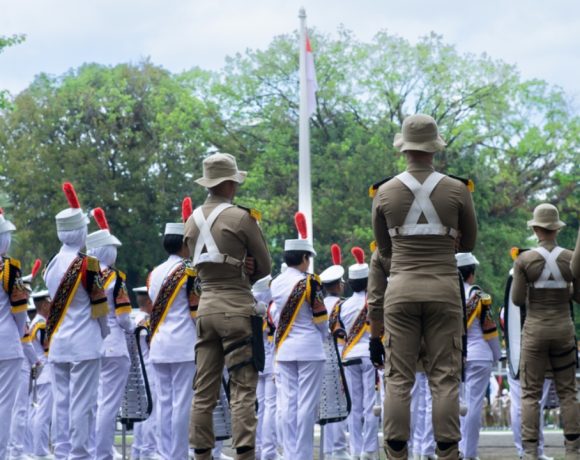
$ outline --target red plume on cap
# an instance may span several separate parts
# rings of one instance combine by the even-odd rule
[[[42,263],[41,259],[36,259],[33,265],[32,271],[31,273],[33,279],[36,276],[42,265]]]
[[[192,201],[190,197],[185,197],[182,202],[182,217],[184,224],[192,214],[193,212]]]
[[[92,211],[92,215],[100,229],[103,230],[108,230],[110,229],[105,213],[103,209],[99,207],[97,207]]]
[[[65,182],[62,187],[67,200],[69,204],[70,208],[77,208],[77,209],[81,207],[73,185],[69,182]]]
[[[340,246],[337,244],[332,244],[331,246],[331,250],[332,260],[334,265],[341,265],[342,261],[342,256]]]
[[[3,208],[0,208],[0,215],[3,215],[4,213],[4,212]]]
[[[307,226],[306,219],[305,215],[301,212],[297,212],[295,215],[294,219],[296,228],[299,234],[301,239],[307,239]]]
[[[353,256],[358,264],[363,264],[365,259],[365,255],[363,249],[359,247],[354,247],[350,250]]]

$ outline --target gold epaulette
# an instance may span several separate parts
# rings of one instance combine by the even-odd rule
[[[187,276],[192,277],[196,277],[197,275],[197,271],[196,269],[192,267],[187,267],[187,265],[185,271]]]
[[[100,270],[100,265],[98,259],[92,256],[85,256],[87,260],[87,270],[90,271],[95,272],[99,272]]]
[[[118,275],[122,281],[126,281],[126,275],[123,271],[119,270],[117,270]]]
[[[458,180],[466,185],[471,193],[475,192],[475,187],[474,182],[470,179],[448,174],[448,176],[454,179]]]
[[[252,218],[258,222],[259,224],[262,220],[262,214],[259,210],[252,208],[245,207],[240,205],[235,205],[238,207],[248,212]]]
[[[21,269],[21,264],[20,260],[14,258],[8,257],[7,259],[9,264],[19,270]]]
[[[371,241],[370,245],[369,245],[371,253],[374,253],[377,248],[377,244],[375,240],[374,240],[372,241]]]
[[[370,198],[374,198],[376,195],[377,191],[379,187],[393,178],[393,176],[390,176],[380,181],[373,184],[369,187],[368,193]]]
[[[528,248],[524,248],[512,247],[510,250],[511,259],[515,261],[520,254],[529,250]]]

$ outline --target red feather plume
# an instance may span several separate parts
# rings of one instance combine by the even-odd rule
[[[42,265],[42,263],[41,259],[36,259],[33,265],[32,271],[31,273],[33,278],[36,276],[40,269]]]
[[[0,215],[3,215],[4,213],[4,212],[3,208],[0,208]]]
[[[99,207],[96,207],[92,212],[93,217],[101,230],[108,230],[110,229],[105,213],[103,209]]]
[[[365,259],[365,255],[363,249],[359,247],[354,247],[350,250],[353,256],[358,264],[363,264]]]
[[[193,212],[192,201],[190,197],[185,197],[182,202],[182,219],[184,223],[185,223],[192,214]]]
[[[332,260],[334,265],[341,265],[342,263],[342,256],[340,246],[337,244],[332,244],[331,246],[331,250]]]
[[[75,190],[73,186],[70,182],[65,182],[62,187],[67,200],[69,204],[70,208],[81,208],[80,203],[76,194]]]
[[[301,239],[307,239],[308,235],[307,234],[307,226],[306,219],[305,215],[301,212],[297,212],[294,217],[295,225]]]

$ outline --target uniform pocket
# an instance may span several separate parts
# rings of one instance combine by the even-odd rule
[[[392,375],[392,356],[391,335],[389,332],[385,332],[383,339],[383,344],[385,352],[384,363],[384,375],[388,377]]]

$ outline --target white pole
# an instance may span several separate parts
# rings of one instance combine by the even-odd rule
[[[311,176],[310,153],[310,138],[308,104],[307,71],[306,66],[306,41],[307,37],[305,8],[301,8],[299,12],[300,24],[300,52],[299,56],[300,96],[299,135],[299,211],[303,212],[306,218],[307,224],[308,237],[313,243],[312,197],[311,199]],[[313,272],[313,261],[311,258],[310,271]]]

